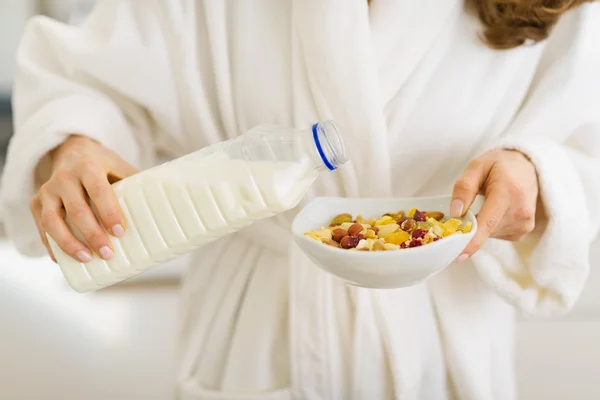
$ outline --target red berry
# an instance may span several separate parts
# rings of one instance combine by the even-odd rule
[[[420,240],[412,239],[409,245],[410,248],[417,247],[422,245],[422,242]]]
[[[439,240],[442,238],[439,237],[437,237],[433,239],[434,242]]]
[[[353,236],[355,236],[356,237],[360,240],[364,239],[364,235],[360,233],[357,234]]]
[[[407,246],[405,242],[404,242],[400,244],[400,248],[404,249],[408,247]]]
[[[417,210],[416,211],[413,218],[414,219],[418,222],[425,222],[426,220],[426,216],[424,212]]]
[[[412,238],[415,239],[424,238],[428,231],[423,229],[417,229],[412,232]]]

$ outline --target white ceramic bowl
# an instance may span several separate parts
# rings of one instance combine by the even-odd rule
[[[412,198],[395,198],[377,199],[320,197],[315,199],[300,211],[293,222],[292,229],[295,241],[307,256],[319,267],[352,285],[370,288],[399,288],[413,285],[424,281],[445,268],[461,253],[471,240],[477,228],[476,216],[470,211],[462,218],[463,222],[472,222],[473,228],[470,233],[453,235],[421,247],[391,251],[366,252],[338,249],[319,242],[303,235],[308,231],[328,226],[332,218],[341,213],[349,213],[354,216],[361,215],[366,218],[376,217],[385,213],[414,208],[426,211],[441,211],[449,215],[450,196],[442,197]]]

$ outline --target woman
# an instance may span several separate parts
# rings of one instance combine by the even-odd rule
[[[22,253],[39,254],[43,249],[36,231],[49,233],[71,256],[87,261],[92,250],[105,258],[111,258],[110,238],[102,232],[85,201],[85,192],[98,207],[103,225],[117,237],[126,230],[108,182],[152,165],[157,154],[176,156],[235,136],[267,121],[302,128],[314,121],[332,118],[343,124],[352,164],[321,179],[309,195],[377,196],[420,196],[453,192],[452,213],[463,214],[479,192],[487,198],[479,212],[479,233],[454,265],[428,283],[401,290],[378,291],[348,287],[317,268],[289,243],[289,226],[293,212],[259,223],[195,254],[183,285],[182,354],[176,395],[183,399],[494,399],[515,399],[513,359],[514,307],[529,315],[555,315],[570,309],[586,281],[589,244],[600,227],[600,77],[600,5],[581,1],[467,0],[435,0],[411,1],[319,0],[254,2],[101,0],[83,28],[68,27],[42,17],[31,20],[20,48],[14,99],[16,134],[12,141],[2,188],[7,227]],[[90,243],[90,250],[74,238],[61,219],[67,213]]]

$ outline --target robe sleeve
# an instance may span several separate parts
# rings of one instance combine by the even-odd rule
[[[537,170],[540,189],[540,199],[544,215],[539,216],[537,229],[521,242],[514,244],[493,239],[472,259],[481,275],[506,298],[528,316],[551,316],[565,313],[573,306],[583,289],[588,275],[590,247],[600,228],[600,4],[595,3],[580,8],[564,16],[547,43],[528,95],[513,123],[492,148],[519,150],[530,158]]]
[[[48,152],[60,144],[71,134],[87,135],[113,150],[136,167],[143,168],[152,164],[155,152],[153,136],[154,127],[149,114],[124,88],[131,87],[146,74],[160,77],[164,54],[147,8],[132,6],[137,2],[121,1],[100,1],[85,23],[81,27],[68,26],[44,17],[35,17],[28,23],[18,51],[17,62],[18,69],[13,91],[14,135],[10,143],[3,175],[0,204],[7,234],[15,243],[19,251],[27,255],[41,255],[45,253],[29,210],[29,200],[36,190],[34,170]],[[160,98],[162,93],[153,93],[154,88],[161,86],[146,78],[145,97]]]

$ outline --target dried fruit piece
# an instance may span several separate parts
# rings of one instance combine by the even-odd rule
[[[381,227],[382,226],[390,224],[395,224],[396,222],[392,217],[388,216],[384,216],[375,222],[375,226]]]
[[[419,210],[416,210],[413,217],[416,220],[414,221],[422,222],[426,221],[427,217],[426,219],[425,213]]]
[[[343,229],[339,228],[338,229],[334,229],[332,232],[332,239],[337,242],[339,243],[343,237],[347,235],[347,231]]]
[[[417,229],[413,231],[411,236],[414,239],[424,238],[428,231],[423,229]]]
[[[386,236],[385,241],[392,244],[399,245],[404,242],[405,242],[410,239],[410,234],[404,231],[400,230],[396,232]]]
[[[352,216],[351,214],[345,213],[344,214],[340,214],[333,218],[330,224],[330,226],[337,226],[342,224],[343,223],[348,222],[352,222],[353,221]]]
[[[414,219],[410,218],[408,219],[402,223],[401,228],[403,230],[407,232],[408,232],[412,231],[415,227],[416,226],[416,222]]]
[[[347,249],[353,248],[357,246],[361,239],[359,237],[355,236],[345,236],[341,241],[340,243],[342,248]]]
[[[338,248],[340,247],[340,244],[337,242],[331,239],[323,239],[322,242],[330,246],[332,246]]]
[[[348,235],[353,236],[354,236],[362,232],[363,231],[363,227],[362,225],[358,223],[355,223],[349,227],[347,233],[348,231]]]
[[[374,226],[370,227],[372,228],[368,228],[373,231],[377,234],[378,234],[379,230],[379,228]]]
[[[426,215],[427,219],[432,218],[438,221],[442,220],[444,217],[444,213],[439,211],[428,211],[430,212],[425,212],[425,217]]]
[[[363,217],[359,215],[358,217],[357,215],[355,222],[361,224],[366,224],[367,222],[367,220],[363,218]]]
[[[386,236],[395,232],[399,229],[399,226],[395,223],[391,223],[393,224],[382,225],[377,228],[379,228],[377,234],[380,237],[386,237]]]
[[[414,218],[415,213],[417,210],[416,208],[412,208],[408,211],[407,216],[410,218]]]
[[[420,240],[414,239],[409,243],[408,247],[411,248],[418,247],[422,245],[422,242]]]

